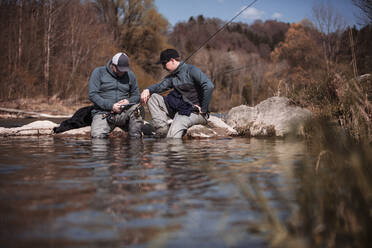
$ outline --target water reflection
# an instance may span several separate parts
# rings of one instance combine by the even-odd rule
[[[0,205],[1,229],[0,240],[4,247],[23,246],[90,247],[114,246],[149,247],[157,246],[166,247],[219,247],[242,246],[265,247],[265,242],[261,236],[247,232],[247,226],[261,217],[257,208],[249,204],[236,180],[241,180],[247,184],[253,178],[261,185],[270,202],[283,216],[287,214],[289,208],[280,203],[278,195],[285,194],[290,200],[293,195],[291,188],[296,180],[293,176],[293,164],[299,162],[305,155],[304,143],[279,140],[235,139],[219,140],[187,140],[159,139],[129,140],[120,138],[92,140],[88,139],[56,138],[27,139],[4,139],[0,146],[1,151],[0,174]]]

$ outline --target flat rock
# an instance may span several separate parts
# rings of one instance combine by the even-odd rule
[[[65,136],[90,136],[91,128],[90,126],[86,126],[81,128],[73,129],[60,133],[54,134],[56,137]]]
[[[87,126],[81,128],[73,129],[63,132],[57,134],[53,134],[54,136],[59,137],[67,137],[71,136],[78,137],[90,137],[91,130],[91,126]],[[110,133],[110,137],[118,137],[125,136],[128,134],[121,129],[122,128],[117,127]]]
[[[28,124],[21,127],[11,128],[4,128],[0,127],[0,136],[31,136],[48,135],[52,135],[54,126],[55,127],[59,125],[55,123],[47,120],[42,120],[44,121],[36,121]]]

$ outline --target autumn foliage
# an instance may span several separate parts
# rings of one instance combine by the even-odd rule
[[[168,46],[166,35],[168,28],[168,22],[156,11],[153,1],[110,1],[104,0],[90,1],[68,0],[33,1],[23,1],[8,0],[0,2],[0,28],[3,35],[0,37],[1,81],[0,99],[9,100],[40,97],[66,99],[81,101],[87,99],[87,90],[90,73],[97,66],[105,65],[116,51],[124,51],[128,53],[131,59],[133,69],[142,88],[151,83],[159,71],[148,63],[160,50]],[[125,13],[125,18],[120,18],[121,13]]]

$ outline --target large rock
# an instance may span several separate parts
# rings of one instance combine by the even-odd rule
[[[260,136],[278,136],[282,137],[292,132],[299,134],[302,132],[304,122],[310,118],[311,118],[312,114],[309,110],[292,105],[289,99],[284,97],[273,97],[263,101],[254,107],[251,107],[244,105],[232,108],[228,113],[226,120],[227,124],[236,130],[241,135],[251,136],[255,137]]]

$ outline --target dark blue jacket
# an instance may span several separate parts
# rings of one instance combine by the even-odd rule
[[[119,101],[127,98],[130,103],[139,103],[140,98],[140,94],[135,75],[132,71],[127,72],[121,77],[117,77],[110,67],[111,63],[111,59],[106,66],[99,67],[94,70],[91,75],[89,83],[89,99],[95,104],[95,108],[91,113],[104,112],[111,111],[114,104]]]
[[[195,66],[187,64],[181,62],[178,68],[167,76],[160,82],[149,87],[150,94],[155,93],[161,93],[170,89],[174,88],[181,94],[184,101],[200,106],[203,112],[205,113],[209,112],[209,104],[211,99],[214,86],[210,79],[198,68]]]
[[[191,104],[187,102],[186,102],[182,99],[182,95],[176,90],[172,90],[167,96],[164,96],[164,101],[166,105],[168,111],[168,115],[173,119],[176,113],[178,113],[182,115],[190,116],[191,112],[198,112],[198,109]]]

